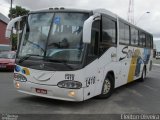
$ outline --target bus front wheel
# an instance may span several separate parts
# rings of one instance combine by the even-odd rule
[[[108,74],[103,83],[101,94],[97,97],[100,98],[107,98],[111,96],[113,92],[114,88],[114,81],[113,83],[114,79],[112,76],[113,75]]]

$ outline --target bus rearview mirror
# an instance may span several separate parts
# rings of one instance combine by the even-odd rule
[[[22,17],[17,17],[13,19],[8,23],[6,30],[5,36],[6,38],[10,38],[11,37],[11,33],[12,29],[16,22],[18,22],[22,20]]]
[[[92,23],[97,20],[100,20],[101,19],[100,14],[95,14],[91,16],[84,22],[83,29],[83,42],[86,43],[90,43],[91,41],[91,35],[92,27]]]

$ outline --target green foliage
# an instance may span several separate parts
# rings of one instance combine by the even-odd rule
[[[27,15],[29,12],[29,10],[25,10],[27,9],[20,7],[22,6],[17,6],[14,8],[12,8],[12,11],[10,8],[9,12],[8,17],[11,18],[11,14],[12,14],[12,18],[14,18],[20,16]]]
[[[13,33],[11,37],[12,39],[12,50],[17,50],[17,35]]]

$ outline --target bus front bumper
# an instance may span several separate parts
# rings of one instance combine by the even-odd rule
[[[85,100],[83,98],[83,88],[79,89],[72,89],[60,88],[57,86],[50,86],[52,85],[48,86],[48,85],[37,84],[29,82],[24,82],[14,81],[14,85],[16,89],[17,88],[18,91],[24,93],[28,94],[42,97],[55,99],[69,101],[81,101]]]

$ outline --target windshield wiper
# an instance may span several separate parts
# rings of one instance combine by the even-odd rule
[[[61,63],[67,67],[68,68],[72,70],[73,70],[73,67],[66,63],[68,62],[65,60],[61,60],[49,59],[45,59],[52,62],[54,62]]]
[[[42,57],[42,56],[34,54],[27,54],[26,56],[22,57],[19,61],[19,63],[21,63],[31,57],[34,56]]]

